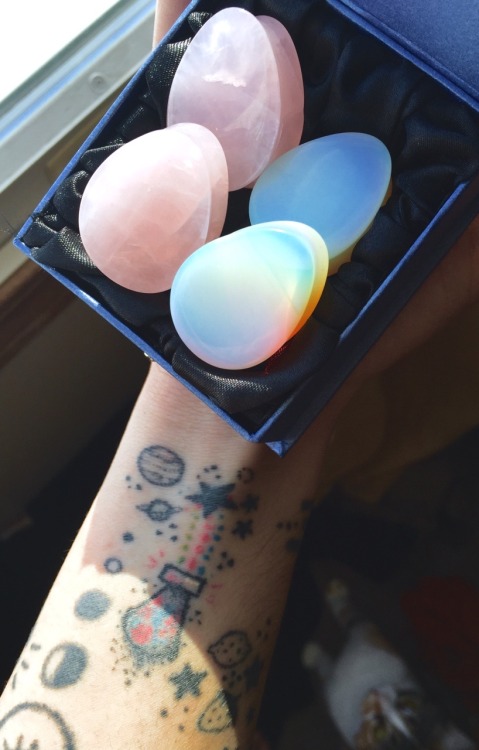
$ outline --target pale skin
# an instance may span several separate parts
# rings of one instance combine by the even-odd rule
[[[479,224],[476,220],[441,263],[295,447],[282,460],[265,447],[248,443],[179,383],[153,364],[110,470],[62,568],[0,701],[0,750],[89,749],[96,747],[112,750],[188,748],[192,750],[245,750],[251,746],[261,695],[288,590],[297,547],[322,469],[323,455],[341,410],[365,379],[390,366],[406,352],[419,345],[461,309],[476,300],[479,292]],[[155,36],[157,40],[186,4],[170,2],[158,8]]]

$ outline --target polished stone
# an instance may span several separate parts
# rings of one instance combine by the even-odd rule
[[[391,176],[391,158],[386,146],[375,137],[362,133],[340,133],[323,137],[303,144],[282,156],[269,166],[257,181],[252,193],[250,203],[250,218],[253,224],[276,220],[292,220],[310,225],[320,233],[326,243],[330,257],[330,273],[334,273],[342,263],[349,259],[352,248],[369,227],[386,196]]]
[[[293,239],[301,236],[305,243],[310,247],[313,252],[312,260],[314,264],[312,282],[309,299],[307,301],[302,316],[300,317],[296,326],[291,332],[289,338],[299,331],[311,315],[319,301],[324,288],[329,269],[329,256],[326,244],[318,232],[308,225],[299,222],[281,221],[276,222],[268,222],[267,224],[270,229],[279,231],[285,234],[291,234]]]
[[[172,318],[178,334],[189,349],[202,360],[214,366],[225,369],[244,369],[263,362],[283,346],[306,321],[319,300],[326,279],[328,262],[327,249],[320,235],[309,227],[292,222],[274,222],[245,228],[209,243],[195,252],[183,263],[173,282],[170,301]]]
[[[206,164],[209,173],[211,194],[211,206],[210,221],[206,241],[208,242],[219,237],[223,228],[227,210],[229,186],[227,165],[224,151],[220,145],[216,136],[207,129],[192,123],[181,123],[175,127],[189,137],[203,149]]]
[[[266,31],[274,53],[278,69],[281,105],[281,123],[278,138],[271,161],[276,159],[284,153],[296,147],[300,142],[304,125],[304,87],[301,69],[295,46],[291,37],[286,28],[276,19],[270,16],[257,16],[258,20]]]
[[[199,125],[188,124],[151,132],[124,145],[110,156],[94,173],[88,183],[80,205],[79,222],[80,234],[86,251],[100,271],[117,283],[131,290],[148,293],[160,292],[170,288],[175,273],[186,257],[208,240],[219,235],[225,218],[227,197],[227,167],[222,148],[212,133]]]
[[[224,149],[228,166],[230,191],[252,184],[271,160],[281,134],[281,95],[278,66],[268,34],[262,24],[247,10],[232,7],[218,12],[200,29],[183,56],[173,79],[168,102],[167,121],[169,125],[181,122],[195,122],[209,128],[217,137]]]

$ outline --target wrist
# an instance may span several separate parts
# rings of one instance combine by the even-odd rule
[[[249,442],[182,383],[158,365],[152,363],[137,406],[142,412],[141,420],[143,425],[150,424],[161,429],[168,429],[169,434],[182,434],[182,441],[189,441],[193,446],[220,445],[223,453],[231,450],[237,462],[244,455],[255,461],[261,455],[277,458],[272,451],[263,445]],[[293,467],[307,455],[307,462],[312,458],[319,460],[335,427],[337,421],[358,385],[357,379],[350,378],[335,395],[285,458],[277,459],[283,463],[288,461]]]

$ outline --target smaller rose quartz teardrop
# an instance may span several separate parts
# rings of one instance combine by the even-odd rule
[[[224,149],[228,166],[229,188],[235,190],[252,183],[270,162],[279,138],[281,126],[281,99],[278,66],[268,35],[260,22],[249,12],[240,8],[226,8],[213,16],[199,31],[184,54],[174,77],[169,96],[167,118],[168,125],[184,122],[201,123],[215,134]]]
[[[228,173],[225,155],[216,137],[206,128],[201,127],[201,131],[198,130],[198,125],[190,123],[181,123],[175,127],[200,145],[197,133],[201,132],[201,142],[210,179],[211,197],[211,210],[210,221],[206,243],[220,236],[224,223],[227,209],[228,197]]]
[[[220,235],[226,212],[227,190],[227,168],[222,148],[212,133],[199,125],[187,124],[148,133],[124,145],[111,155],[95,172],[88,183],[80,205],[79,222],[80,234],[86,251],[99,270],[115,282],[134,291],[149,293],[159,292],[170,288],[175,273],[186,257],[212,237]]]

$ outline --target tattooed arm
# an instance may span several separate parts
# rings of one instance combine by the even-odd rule
[[[324,414],[320,429],[282,461],[263,447],[247,443],[183,388],[156,367],[152,368],[113,465],[61,571],[0,702],[0,750],[91,750],[96,747],[117,750],[176,748],[228,750],[249,745],[267,669],[288,588],[294,557],[291,550],[301,535],[319,469],[319,459],[333,420],[333,408]],[[186,5],[187,0],[158,1],[154,38],[157,42]]]
[[[321,466],[321,457],[342,403],[357,383],[386,366],[430,335],[440,324],[476,298],[479,287],[478,241],[479,221],[474,223],[356,370],[354,376],[285,459],[280,459],[263,447],[246,443],[203,405],[156,367],[152,368],[113,465],[51,593],[2,698],[0,709],[0,750],[88,750],[98,747],[114,750],[177,748],[220,750],[247,748],[287,590],[293,561],[288,529],[298,538]]]
[[[430,335],[440,324],[476,298],[479,287],[478,241],[479,221],[475,222],[356,370],[354,376],[287,457],[281,460],[264,447],[246,443],[186,390],[157,367],[152,368],[108,476],[54,586],[2,698],[0,708],[0,750],[90,750],[97,747],[119,750],[173,748],[224,750],[248,746],[294,560],[291,541],[298,540],[321,466],[321,456],[342,405],[359,381],[384,368]]]
[[[62,569],[3,696],[0,712],[0,749],[5,750],[41,750],[51,746],[79,750],[105,746],[112,750],[188,747],[221,750],[248,747],[294,561],[290,537],[299,538],[317,479],[320,454],[332,422],[327,413],[313,436],[282,460],[263,447],[247,443],[175,381],[153,366],[110,471]]]

